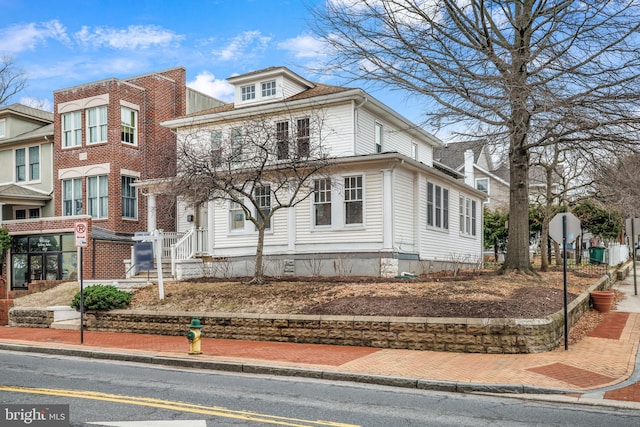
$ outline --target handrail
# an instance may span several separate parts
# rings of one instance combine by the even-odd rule
[[[170,246],[171,266],[171,271],[173,276],[176,277],[176,262],[179,261],[193,258],[198,254],[207,253],[207,229],[197,229],[193,227],[188,231],[173,244]]]

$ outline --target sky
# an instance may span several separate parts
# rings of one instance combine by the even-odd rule
[[[187,86],[227,102],[232,101],[233,91],[226,78],[272,66],[285,66],[309,80],[328,84],[346,85],[334,77],[310,71],[326,58],[322,42],[313,36],[310,25],[309,7],[321,7],[324,0],[178,0],[130,1],[116,0],[102,1],[0,0],[0,56],[11,56],[15,65],[26,73],[28,87],[8,102],[18,102],[53,111],[53,91],[108,78],[125,78],[180,66],[187,70]],[[382,88],[374,89],[368,81],[345,84],[365,89],[371,95],[414,122],[420,122],[421,112],[416,103],[411,104],[403,94]]]

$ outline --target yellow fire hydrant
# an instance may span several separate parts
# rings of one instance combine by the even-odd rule
[[[201,330],[202,326],[198,317],[193,317],[191,323],[189,326],[190,330],[186,334],[187,338],[189,342],[190,346],[189,354],[201,354],[201,337],[202,335]]]

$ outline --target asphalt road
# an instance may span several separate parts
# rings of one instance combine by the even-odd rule
[[[284,377],[275,377],[158,367],[139,364],[0,351],[0,404],[40,405],[45,404],[69,404],[71,426],[168,427],[260,426],[331,426],[336,427],[359,426],[554,426],[640,426],[640,412],[606,407],[546,403],[491,396],[448,393]]]

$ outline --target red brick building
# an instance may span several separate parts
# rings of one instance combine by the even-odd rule
[[[131,257],[132,235],[136,232],[148,230],[150,226],[167,231],[175,231],[175,202],[166,196],[153,196],[153,201],[158,207],[151,222],[147,217],[148,201],[133,184],[137,181],[174,176],[176,164],[176,138],[173,132],[161,126],[160,122],[203,108],[208,108],[221,104],[216,100],[186,88],[186,69],[176,68],[125,79],[112,78],[54,91],[53,172],[52,217],[2,221],[2,226],[8,229],[13,239],[13,246],[7,261],[7,284],[0,291],[0,299],[8,296],[10,290],[22,289],[35,280],[73,280],[77,275],[77,251],[74,238],[74,223],[88,222],[88,245],[83,251],[84,279],[117,279],[126,275],[124,260]]]

